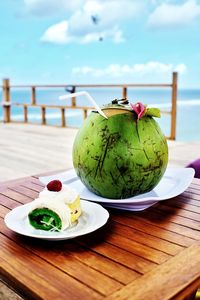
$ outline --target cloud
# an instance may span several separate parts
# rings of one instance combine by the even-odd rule
[[[158,74],[156,75],[170,73],[174,71],[178,71],[180,75],[186,72],[187,68],[184,64],[179,64],[175,66],[172,64],[167,64],[155,61],[151,61],[144,64],[124,65],[116,64],[112,64],[108,65],[105,69],[99,68],[95,68],[87,66],[80,67],[76,67],[72,69],[72,74],[75,75],[90,75],[94,77],[101,77],[105,76],[114,77],[122,77],[128,75],[147,75]]]
[[[121,24],[125,21],[129,20],[138,15],[141,10],[143,6],[139,0],[132,1],[130,0],[123,0],[123,13],[122,10],[122,4],[120,0],[101,1],[99,0],[87,0],[82,7],[72,13],[69,18],[51,26],[45,31],[40,40],[51,43],[58,43],[60,44],[73,42],[80,43],[88,43],[101,40],[103,39],[110,40],[116,43],[122,43],[125,39],[123,32],[121,28]]]
[[[189,24],[195,20],[199,15],[200,17],[200,7],[195,0],[189,0],[182,4],[170,4],[164,3],[156,7],[156,8],[150,16],[149,15],[148,22],[148,26],[152,28],[162,28],[164,27],[169,28],[167,27],[181,26]]]
[[[61,22],[56,24],[48,28],[48,29],[44,34],[41,39],[42,41],[46,41],[59,44],[64,44],[70,41],[70,37],[69,39],[67,32],[68,34],[68,23],[67,21],[63,21]]]
[[[84,3],[84,0],[72,0],[74,1],[62,0],[24,0],[25,9],[26,13],[33,15],[39,16],[41,17],[50,15],[54,15],[63,11],[64,9],[66,12],[72,12],[78,8],[78,7]]]
[[[83,44],[98,41],[102,39],[110,39],[115,43],[120,43],[124,41],[124,39],[122,31],[116,26],[112,28],[107,30],[90,32],[83,34],[84,35],[74,34],[70,33],[69,26],[70,26],[68,21],[63,21],[61,22],[56,24],[48,28],[41,38],[41,41],[46,42],[58,44],[66,44],[72,42]]]
[[[181,74],[183,74],[187,72],[187,68],[185,64],[180,64],[176,66],[174,70],[175,71]]]

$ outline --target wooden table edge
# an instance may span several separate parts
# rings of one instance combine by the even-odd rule
[[[182,300],[200,287],[200,243],[199,240],[189,247],[180,252],[179,254],[171,258],[167,261],[161,265],[159,265],[151,271],[136,279],[111,295],[105,298],[111,300],[118,299],[123,300],[135,299],[133,300],[149,299],[149,295],[151,295],[151,299],[166,299],[171,299]],[[174,271],[173,266],[175,261],[179,269]],[[193,255],[193,259],[191,260],[190,256],[191,252]],[[144,286],[144,289],[141,289],[141,286]],[[155,291],[153,296],[152,291]]]

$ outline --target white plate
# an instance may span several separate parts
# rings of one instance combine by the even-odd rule
[[[76,191],[80,193],[81,198],[91,201],[106,203],[114,203],[118,204],[131,203],[143,205],[151,204],[149,203],[169,199],[174,197],[185,191],[190,184],[194,176],[194,169],[190,168],[168,168],[165,173],[163,177],[159,183],[152,191],[132,197],[125,199],[110,199],[101,197],[89,191],[82,183],[79,179],[69,184],[72,188],[76,189]]]
[[[45,184],[54,179],[60,179],[64,183],[75,189],[80,195],[82,200],[83,199],[102,203],[117,204],[134,203],[134,205],[139,205],[148,206],[152,205],[156,202],[172,198],[180,194],[185,191],[190,184],[194,176],[194,169],[190,168],[167,168],[167,169],[163,177],[159,183],[152,191],[129,198],[125,199],[110,199],[101,197],[89,191],[82,183],[76,175],[75,171],[73,169],[69,171],[51,176],[45,177],[41,177],[40,180]]]
[[[27,217],[30,210],[30,204],[26,204],[15,208],[6,215],[4,220],[7,227],[13,231],[20,234],[31,237],[48,240],[64,240],[74,238],[94,231],[103,226],[107,221],[109,217],[108,211],[98,204],[89,202],[87,201],[81,200],[82,214],[76,224],[70,228],[60,232],[51,232],[40,230],[35,229],[30,225]]]

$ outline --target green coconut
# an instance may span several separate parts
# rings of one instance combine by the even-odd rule
[[[121,199],[126,198],[151,191],[160,181],[166,169],[168,161],[168,148],[166,139],[158,124],[152,116],[157,114],[159,110],[149,109],[145,108],[145,112],[142,117],[138,118],[138,114],[133,111],[131,107],[114,104],[103,109],[104,113],[109,117],[107,119],[103,117],[97,112],[93,111],[85,121],[83,125],[78,132],[73,145],[73,161],[74,167],[78,176],[82,182],[89,190],[98,195],[106,198],[115,199]]]

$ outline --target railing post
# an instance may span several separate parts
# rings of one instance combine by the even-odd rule
[[[10,99],[10,86],[9,79],[3,79],[3,107],[4,117],[4,121],[5,123],[9,123],[10,121],[10,112],[11,114],[10,108],[11,104]]]
[[[74,108],[76,105],[76,97],[72,97],[71,100],[71,104]],[[75,93],[76,92],[76,88],[75,86],[73,92]]]
[[[127,97],[127,87],[123,87],[122,92],[122,99],[126,99]]]
[[[36,104],[36,93],[35,86],[32,86],[32,90],[31,99],[31,104],[34,105]]]
[[[28,123],[28,107],[24,105],[24,123]]]
[[[65,127],[66,124],[65,119],[65,108],[61,108],[61,127]]]
[[[45,107],[41,107],[42,119],[42,125],[46,125],[46,108]]]
[[[84,116],[83,114],[84,120],[87,118],[87,114],[88,110],[86,109],[83,110]]]
[[[175,140],[176,138],[176,126],[177,108],[177,88],[178,74],[177,72],[173,72],[172,79],[172,101],[171,118],[171,128],[170,139]]]

